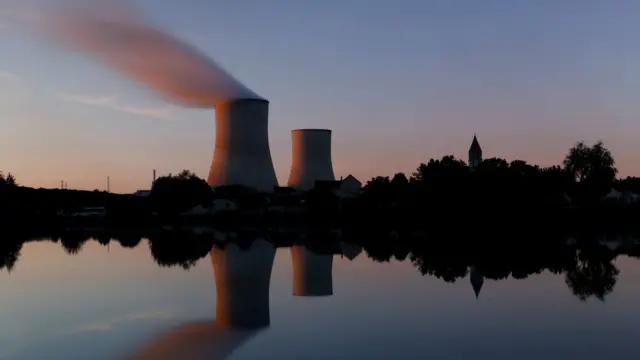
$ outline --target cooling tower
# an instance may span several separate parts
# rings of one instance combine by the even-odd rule
[[[291,251],[293,268],[293,296],[327,296],[333,294],[332,279],[332,271],[333,255],[329,254],[321,254],[315,253],[303,246],[296,245],[291,247]]]
[[[288,186],[301,190],[307,190],[314,187],[315,181],[322,180],[330,181],[335,180],[332,163],[331,150],[331,130],[323,129],[299,129],[292,131],[292,163],[288,182]]]
[[[259,191],[271,192],[278,184],[270,152],[268,133],[268,116],[269,102],[261,99],[241,99],[227,101],[216,104],[215,108],[216,124],[216,135],[213,159],[207,183],[212,186],[229,185],[242,185],[253,188]]]
[[[264,240],[255,240],[248,250],[244,250],[234,243],[229,243],[223,251],[214,247],[211,251],[211,260],[213,264],[217,295],[216,308],[216,323],[223,328],[236,329],[254,329],[269,326],[270,322],[269,301],[269,290],[271,274],[276,250],[272,244]]]

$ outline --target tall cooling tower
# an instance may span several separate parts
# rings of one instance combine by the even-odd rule
[[[333,255],[329,254],[321,254],[315,253],[303,246],[296,245],[291,247],[292,262],[293,268],[293,296],[327,296],[333,294],[332,271]]]
[[[216,104],[215,110],[216,122],[216,135],[213,159],[207,183],[212,186],[227,185],[243,185],[260,191],[271,192],[278,184],[270,152],[268,133],[268,121],[269,101],[261,99],[235,99]]]
[[[332,163],[331,146],[331,130],[323,129],[299,129],[292,131],[292,163],[288,182],[288,186],[301,190],[308,190],[314,187],[315,181],[322,180],[331,181],[335,179]]]
[[[217,295],[216,316],[216,323],[223,328],[236,329],[255,329],[270,326],[269,295],[270,279],[276,251],[274,245],[264,240],[255,240],[248,250],[244,250],[234,243],[228,244],[224,250],[213,248],[210,254],[214,269]]]

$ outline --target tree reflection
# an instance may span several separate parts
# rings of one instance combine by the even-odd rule
[[[420,254],[412,253],[410,256],[410,260],[422,275],[428,275],[433,276],[446,282],[454,282],[458,279],[462,278],[466,276],[468,267],[464,262],[452,257],[445,257],[437,255],[437,253],[425,254]]]
[[[177,266],[187,270],[191,269],[198,261],[208,255],[214,243],[212,237],[200,236],[189,231],[175,230],[167,230],[152,235],[149,239],[149,245],[151,253],[156,263],[162,267],[172,267]]]
[[[22,248],[22,243],[10,242],[0,242],[0,270],[5,269],[10,272],[14,269],[17,262],[20,256],[20,252]]]
[[[91,239],[104,245],[114,239],[127,248],[137,247],[142,238],[147,238],[151,255],[160,267],[177,267],[187,270],[192,268],[201,259],[208,255],[213,247],[224,249],[226,244],[233,243],[241,249],[249,249],[257,238],[267,239],[271,243],[280,247],[303,246],[314,253],[328,255],[341,254],[353,261],[361,252],[374,262],[389,262],[393,259],[400,261],[408,260],[421,275],[433,277],[451,283],[470,276],[469,269],[473,269],[485,279],[491,280],[514,279],[525,279],[532,275],[547,272],[563,276],[566,284],[577,298],[583,301],[593,298],[603,301],[613,292],[619,272],[613,262],[620,254],[640,257],[640,247],[632,237],[615,237],[616,241],[607,243],[593,233],[579,235],[568,242],[561,237],[515,239],[495,236],[489,241],[467,241],[454,238],[447,238],[443,231],[382,228],[305,228],[280,230],[259,228],[253,229],[229,229],[222,231],[207,227],[143,230],[66,230],[54,236],[36,235],[10,236],[0,240],[0,269],[14,270],[24,242],[49,237],[59,240],[66,253],[73,255],[79,253],[85,243]]]
[[[60,241],[66,253],[72,255],[79,254],[82,248],[89,238],[84,234],[76,232],[69,232],[62,235],[61,234]]]
[[[599,253],[595,253],[578,249],[576,252],[575,266],[566,272],[565,278],[565,282],[575,296],[584,301],[591,297],[604,301],[606,296],[612,293],[616,283],[619,270],[611,263],[612,257]]]

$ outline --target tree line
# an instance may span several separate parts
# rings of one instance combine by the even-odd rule
[[[411,224],[419,226],[427,219],[449,222],[464,221],[470,226],[488,225],[497,218],[535,222],[540,222],[545,215],[551,221],[556,216],[573,217],[578,221],[590,217],[615,221],[639,206],[635,204],[611,204],[601,200],[613,189],[640,193],[640,178],[616,179],[617,171],[615,159],[601,141],[591,145],[580,142],[570,148],[561,165],[542,167],[519,160],[508,161],[501,158],[487,158],[474,168],[451,155],[421,163],[411,175],[399,174],[375,177],[366,183],[360,196],[352,199],[343,199],[329,188],[315,188],[302,195],[291,193],[297,200],[290,203],[304,209],[303,216],[288,215],[283,221],[342,225],[397,223],[404,226]],[[0,176],[0,215],[17,217],[53,217],[58,212],[89,206],[105,206],[110,217],[119,221],[140,222],[146,221],[154,214],[163,219],[170,219],[198,205],[206,206],[217,198],[232,199],[241,211],[258,213],[268,207],[275,195],[258,193],[241,186],[222,186],[212,189],[207,182],[188,170],[160,177],[154,182],[149,197],[111,194],[103,191],[78,191],[59,189],[35,189],[18,186],[14,175]],[[588,213],[583,212],[567,214],[565,209],[588,209]],[[261,221],[274,221],[272,216],[260,216]],[[246,216],[239,219],[247,223]]]
[[[383,176],[374,177],[364,185],[364,196],[383,206],[399,202],[427,200],[438,203],[477,203],[484,202],[505,205],[530,204],[564,204],[571,203],[585,205],[596,203],[609,193],[612,188],[621,185],[627,190],[640,191],[640,187],[631,180],[616,181],[616,175],[618,171],[612,154],[600,141],[589,147],[583,142],[579,142],[568,151],[561,166],[540,167],[521,160],[508,161],[502,158],[491,158],[483,160],[476,168],[470,168],[465,162],[450,155],[437,159],[431,159],[426,163],[421,163],[408,178],[404,173],[396,173],[393,177]]]
[[[360,197],[346,206],[350,208],[347,222],[359,221],[373,223],[387,222],[391,219],[402,224],[429,221],[452,225],[466,223],[467,227],[521,225],[526,227],[532,224],[556,221],[560,217],[576,222],[597,219],[599,223],[631,218],[631,210],[640,210],[640,205],[635,202],[617,202],[604,200],[612,189],[640,193],[640,178],[616,179],[617,171],[615,159],[601,141],[590,146],[579,141],[567,153],[561,165],[542,167],[519,160],[508,161],[501,158],[488,158],[473,168],[461,160],[449,155],[420,164],[412,174],[397,173],[393,176],[379,176],[367,181]],[[506,224],[495,224],[500,219]],[[559,226],[568,223],[564,221]]]

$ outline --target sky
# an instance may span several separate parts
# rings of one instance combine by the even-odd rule
[[[274,165],[281,184],[286,184],[291,160],[291,130],[298,128],[332,128],[333,165],[337,177],[353,174],[363,182],[377,175],[390,176],[399,171],[409,174],[421,163],[450,153],[465,160],[473,134],[477,134],[485,156],[519,159],[545,166],[560,163],[569,148],[577,141],[591,143],[600,140],[614,153],[621,176],[640,175],[640,163],[635,156],[640,136],[638,89],[640,82],[640,50],[636,38],[640,28],[636,15],[640,9],[640,2],[633,0],[353,0],[331,1],[299,0],[189,0],[140,0],[135,3],[149,20],[199,48],[252,90],[270,101],[269,138]],[[109,175],[112,192],[127,193],[150,187],[153,168],[161,175],[187,168],[206,179],[212,158],[215,134],[213,110],[181,108],[162,99],[139,84],[81,54],[68,52],[34,39],[0,22],[0,171],[13,173],[23,186],[58,187],[62,179],[75,189],[104,189]]]

